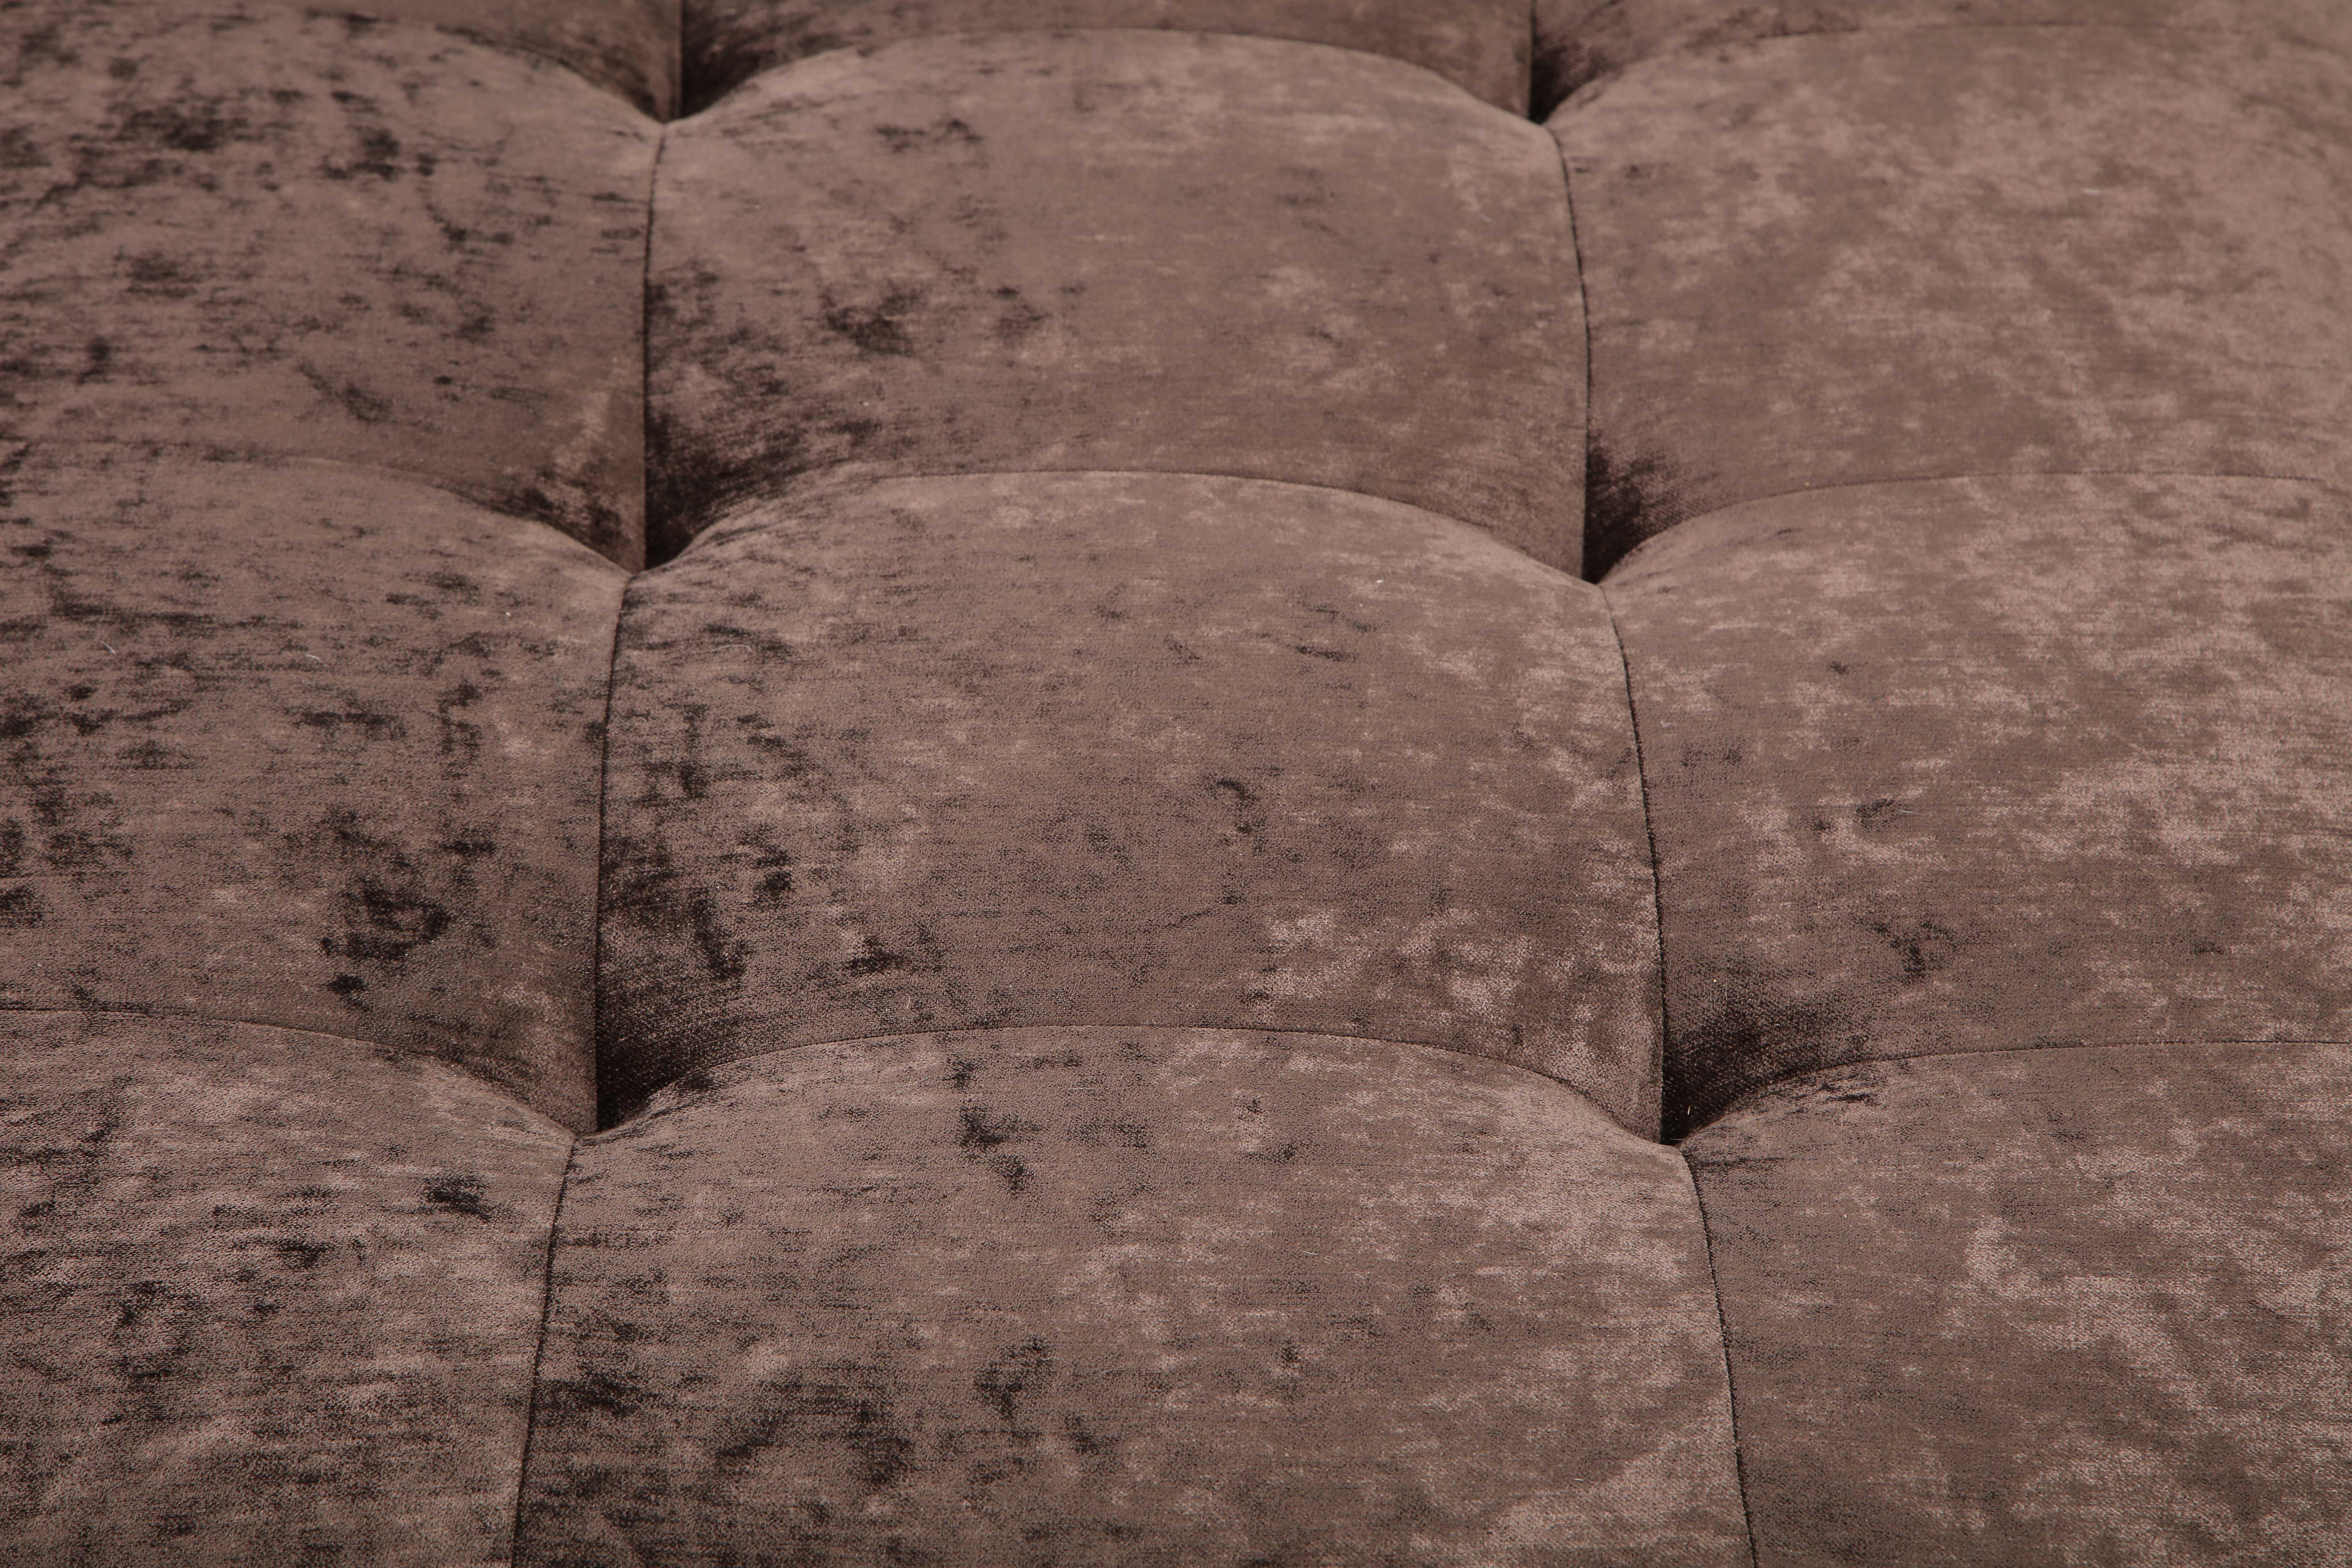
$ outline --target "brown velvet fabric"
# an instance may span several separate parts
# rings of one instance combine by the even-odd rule
[[[290,1564],[337,1561],[396,1568],[487,1568],[508,1561],[551,1220],[571,1137],[472,1078],[409,1053],[243,1023],[0,1011],[0,1168],[6,1170],[6,1267],[0,1270],[0,1306],[11,1352],[0,1364],[7,1463],[0,1468],[0,1536],[10,1562],[29,1564]]]
[[[411,481],[331,464],[208,463],[110,447],[66,447],[10,474],[0,526],[0,1007],[103,1008],[264,1022],[425,1051],[471,1068],[562,1121],[593,1125],[592,962],[601,733],[623,573],[553,531]]]
[[[0,14],[0,228],[10,236],[0,283],[0,445],[142,441],[220,455],[313,458],[368,465],[450,486],[494,508],[544,521],[630,567],[642,563],[642,266],[656,128],[563,67],[430,28],[289,12],[37,0]]]
[[[1715,507],[1811,487],[1971,474],[2100,471],[2226,473],[2347,482],[2352,395],[2352,76],[2340,55],[2242,37],[2162,28],[1967,28],[1828,34],[1649,61],[1583,94],[1551,121],[1569,163],[1591,326],[1592,396],[1587,563],[1597,571],[1641,540]]]
[[[1728,510],[1672,531],[1627,560],[1608,580],[1629,658],[1659,858],[1667,969],[1668,1131],[1687,1130],[1774,1078],[1857,1058],[2087,1041],[2352,1037],[2352,839],[2344,833],[2352,769],[2352,507],[2341,492],[2273,480],[2073,478],[1943,481],[1796,495]]]
[[[602,1082],[613,1114],[689,1068],[785,1046],[935,1028],[1009,1024],[1214,1025],[1411,1039],[1498,1058],[1559,1077],[1645,1133],[1657,1125],[1657,978],[1651,871],[1621,662],[1598,592],[1449,520],[1336,490],[1193,476],[1114,474],[897,480],[744,511],[632,586],[615,680],[607,811]]]
[[[1426,68],[1499,110],[1526,113],[1531,37],[1526,0],[1474,0],[1441,6],[1416,0],[691,0],[685,5],[687,110],[700,110],[740,83],[766,70],[818,53],[929,35],[1090,29],[1169,29],[1274,38],[1344,47]]]
[[[326,5],[318,0],[247,0],[256,5],[278,5],[304,14],[425,24],[507,50],[539,56],[570,68],[658,121],[677,112],[680,41],[680,0],[344,0]]]
[[[1714,51],[1820,34],[1900,28],[2018,27],[2164,28],[2211,35],[2231,35],[2352,52],[2352,12],[2336,0],[1534,0],[1535,45],[1530,107],[1540,119],[1573,91],[1659,54]]]
[[[1417,69],[1360,53],[1244,37],[1112,31],[945,37],[824,55],[772,73],[671,132],[663,157],[655,225],[651,361],[653,555],[663,559],[740,497],[792,493],[813,473],[842,478],[1011,469],[1186,469],[1356,489],[1478,523],[1552,564],[1576,570],[1582,352],[1565,194],[1556,152],[1541,133]]]
[[[1204,1031],[1037,1028],[818,1047],[744,1060],[672,1086],[626,1125],[583,1142],[563,1218],[519,1563],[1096,1563],[1738,1564],[1746,1560],[1714,1303],[1696,1210],[1683,1163],[1532,1074],[1444,1052],[1339,1038]]]
[[[1732,1361],[1744,1469],[1763,1568],[1860,1563],[2318,1565],[2343,1562],[2352,1530],[2343,1465],[2352,1440],[2352,1047],[2215,1044],[1985,1054],[1850,1067],[1782,1084],[1685,1144],[1706,1210]]]
[[[11,1194],[0,1272],[0,1558],[51,1568],[171,1563],[797,1568],[2352,1566],[2345,1099],[2352,1043],[2352,10],[2332,0],[17,0],[0,7],[0,1123]]]

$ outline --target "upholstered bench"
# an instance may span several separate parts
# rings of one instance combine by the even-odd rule
[[[9,1171],[0,1560],[26,1563],[1223,1566],[2352,1564],[2352,6],[2315,0],[12,0],[0,18],[0,1016]]]

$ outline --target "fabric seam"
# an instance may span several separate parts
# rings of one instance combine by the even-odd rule
[[[629,589],[645,570],[641,568],[625,583],[616,611],[606,675],[606,696],[601,729],[595,842],[595,889],[592,925],[591,959],[590,1097],[593,1116],[600,1131],[604,1107],[604,1068],[608,1009],[604,942],[610,777],[619,657],[624,626],[629,608]],[[640,518],[645,519],[649,500],[651,415],[650,348],[653,241],[659,169],[668,133],[666,123],[657,134],[648,177],[644,257],[640,295],[640,416],[644,435],[640,460]]]
[[[639,1104],[689,1073],[799,1052],[890,1041],[1063,1029],[1115,1031],[1145,1030],[1264,1036],[1293,1036],[1446,1054],[1542,1079],[1547,1085],[1578,1098],[1612,1124],[1639,1138],[1638,1130],[1628,1128],[1591,1093],[1538,1068],[1484,1054],[1469,1047],[1308,1028],[1193,1023],[1111,1022],[1045,1022],[1010,1025],[989,1025],[905,1031],[800,1042],[687,1068],[646,1092]],[[597,1128],[598,1134],[616,1131],[625,1121]],[[1646,1141],[1668,1148],[1653,1136]]]
[[[2200,479],[2308,485],[2334,493],[2345,493],[2346,486],[2337,480],[2305,475],[2140,468],[2129,469],[2077,468],[2030,470],[1985,470],[1882,478],[1793,488],[1727,501],[1677,521],[1631,547],[1604,573],[1603,583],[1655,544],[1696,523],[1739,509],[1805,495],[1977,481],[2009,482],[2094,478],[2167,479]]]
[[[1515,110],[1488,100],[1439,67],[1381,51],[1324,40],[1299,38],[1232,29],[1096,26],[1054,27],[1031,26],[994,28],[950,28],[821,48],[765,66],[740,80],[688,115],[658,123],[668,124],[710,113],[756,82],[811,61],[835,55],[951,39],[998,38],[1023,36],[1062,37],[1076,34],[1125,33],[1159,37],[1171,37],[1234,38],[1258,43],[1333,50],[1432,77],[1477,107],[1523,124],[1540,124],[1532,114],[1531,92],[1522,94],[1522,109]]]
[[[1781,1088],[1804,1079],[1866,1068],[1886,1063],[2014,1056],[2036,1056],[2076,1051],[2282,1047],[2332,1047],[2352,1048],[2352,1039],[2294,1037],[2269,1038],[2249,1037],[2179,1039],[2147,1038],[2069,1040],[2043,1045],[1947,1049],[1865,1057],[1800,1069],[1770,1079],[1743,1091],[1671,1145],[1680,1149],[1705,1131]]]
[[[352,459],[320,457],[294,451],[257,450],[236,454],[230,467],[279,468],[321,468],[370,474],[456,499],[490,516],[522,524],[562,541],[625,574],[631,570],[546,519],[499,506],[483,492],[440,479],[422,470]],[[91,449],[120,451],[161,458],[184,453],[211,453],[219,449],[216,443],[173,439],[39,437],[26,444],[39,450]]]
[[[1212,479],[1320,491],[1392,506],[1470,531],[1536,565],[1588,588],[1595,584],[1533,554],[1486,524],[1416,502],[1351,487],[1251,474],[1196,468],[1158,468],[1087,466],[1068,468],[1003,468],[872,474],[815,474],[799,484],[770,493],[743,497],[731,503],[674,554],[645,570],[654,571],[683,560],[705,541],[753,509],[814,503],[847,494],[862,494],[879,485],[899,482],[1018,478],[1111,476]],[[772,524],[748,524],[743,531]]]
[[[1723,1306],[1723,1294],[1716,1263],[1712,1226],[1695,1167],[1685,1154],[1684,1164],[1698,1215],[1710,1288],[1716,1310],[1725,1379],[1727,1411],[1732,1442],[1735,1479],[1748,1545],[1748,1559],[1750,1568],[1756,1568],[1759,1556],[1739,1427],[1738,1406],[1727,1323]]]
[[[553,1301],[553,1271],[562,1213],[580,1145],[576,1135],[572,1142],[552,1205],[543,1260],[542,1301],[527,1382],[522,1438],[518,1459],[512,1526],[507,1560],[509,1568],[519,1560],[524,1521],[528,1471],[533,1446],[541,1374]]]
[[[1628,706],[1628,716],[1652,873],[1654,946],[1656,954],[1659,1051],[1658,1066],[1659,1108],[1658,1142],[1664,1142],[1666,1055],[1671,1036],[1663,901],[1663,873],[1640,731],[1637,702],[1629,658],[1614,608],[1604,588],[1601,595],[1620,658]]]
[[[1537,123],[1548,124],[1596,85],[1616,79],[1651,63],[1720,52],[1730,43],[1753,47],[1776,45],[1801,45],[1819,39],[1938,32],[1990,32],[2005,30],[2071,30],[2182,35],[2191,37],[2235,38],[2254,45],[2297,49],[2339,60],[2352,60],[2352,54],[2327,45],[2275,34],[2254,33],[2233,28],[2186,26],[2176,24],[2119,23],[2051,20],[2047,21],[1921,23],[1886,26],[1819,27],[1744,39],[1681,44],[1652,52],[1601,72],[1553,105]],[[1530,91],[1530,119],[1534,110]]]
[[[1590,583],[1591,544],[1591,483],[1594,389],[1592,315],[1573,192],[1573,182],[1565,148],[1548,126],[1544,130],[1560,181],[1583,341],[1582,388],[1579,437],[1576,445],[1579,465],[1578,482],[1575,491],[1577,506],[1578,578]]]

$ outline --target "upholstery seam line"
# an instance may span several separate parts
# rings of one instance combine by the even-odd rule
[[[464,26],[410,20],[408,24],[459,38],[492,52],[539,61],[559,69],[602,96],[616,100],[647,123],[658,127],[669,121],[643,106],[614,84],[592,76],[583,68],[553,53],[517,40],[498,37]],[[380,16],[371,18],[379,26],[399,23],[404,19]]]
[[[1538,1078],[1549,1085],[1580,1100],[1612,1124],[1623,1128],[1624,1124],[1589,1092],[1541,1068],[1483,1054],[1468,1047],[1301,1027],[1124,1022],[1120,1023],[1061,1023],[1047,1022],[893,1031],[888,1033],[801,1042],[688,1068],[647,1091],[639,1103],[696,1070],[713,1070],[766,1058],[838,1047],[914,1039],[932,1039],[950,1035],[971,1035],[1078,1029],[1115,1032],[1149,1030],[1184,1033],[1295,1036],[1440,1053]],[[627,1121],[596,1129],[598,1134],[618,1131]],[[1672,1147],[1651,1136],[1643,1141],[1656,1147]],[[1643,1136],[1627,1127],[1630,1135]]]
[[[1038,477],[1127,476],[1218,479],[1321,491],[1398,507],[1476,533],[1479,537],[1587,589],[1596,584],[1538,557],[1486,525],[1415,502],[1346,486],[1195,468],[1002,468],[818,478],[795,489],[741,500],[700,531],[675,554],[645,571],[654,571],[682,560],[706,539],[752,509],[827,500],[836,495],[862,493],[890,482]],[[743,531],[773,525],[756,523]]]
[[[547,520],[495,505],[480,492],[434,477],[421,471],[376,463],[295,453],[258,450],[236,455],[230,462],[207,464],[214,468],[294,468],[314,466],[381,476],[449,496],[499,518],[522,523],[570,543],[604,564],[629,574],[629,569]],[[21,438],[28,453],[57,447],[101,448],[152,455],[218,452],[226,449],[215,444],[198,441],[40,436]]]
[[[1878,479],[1797,487],[1727,501],[1684,518],[1633,545],[1614,563],[1601,581],[1613,575],[1652,545],[1690,525],[1738,509],[1804,495],[1952,483],[1969,480],[2018,481],[2088,478],[2217,479],[2265,483],[2305,484],[2338,493],[2347,489],[2343,482],[2312,476],[2200,470],[2074,468],[2037,470],[1981,470]]]
[[[607,826],[613,728],[623,625],[629,608],[625,585],[618,602],[606,671],[606,694],[600,731],[599,770],[596,831],[594,838],[595,871],[590,947],[590,1016],[587,1083],[592,1130],[602,1131],[604,1021],[607,1015],[604,931],[606,916]]]
[[[1517,72],[1518,86],[1524,106],[1523,115],[1528,121],[1540,127],[1541,122],[1535,114],[1533,93],[1534,75],[1540,39],[1540,20],[1538,15],[1537,0],[1526,0],[1526,29],[1522,39],[1526,51],[1524,68]]]
[[[581,1142],[576,1135],[572,1142],[551,1210],[548,1236],[542,1261],[542,1300],[527,1381],[522,1435],[518,1458],[512,1525],[507,1556],[508,1568],[513,1568],[520,1556],[527,1497],[526,1484],[533,1446],[543,1358],[553,1306],[553,1271],[562,1213]]]
[[[0,1016],[15,1014],[64,1017],[125,1018],[262,1029],[331,1041],[354,1048],[422,1059],[456,1072],[576,1139],[580,1134],[510,1084],[499,1081],[470,1066],[425,1047],[394,1044],[367,1037],[260,1018],[227,1016],[182,1008],[76,1005],[61,1006],[0,1002]]]
[[[0,1014],[17,1013],[70,1016],[123,1017],[214,1024],[225,1026],[261,1028],[307,1035],[371,1049],[425,1057],[455,1068],[457,1064],[417,1047],[391,1045],[369,1038],[257,1018],[226,1016],[171,1007],[92,1006],[89,1005],[59,1006],[0,1002]]]
[[[642,119],[656,126],[667,123],[608,81],[600,80],[577,65],[548,50],[515,39],[501,37],[466,26],[372,15],[366,18],[376,26],[410,26],[458,38],[494,53],[538,61],[557,68],[602,95],[620,101]]]
[[[1028,26],[998,28],[950,28],[833,47],[780,61],[753,72],[684,119],[698,117],[716,109],[754,82],[816,59],[868,47],[880,48],[940,40],[1118,33],[1163,37],[1235,38],[1262,43],[1330,49],[1433,77],[1479,107],[1527,125],[1540,125],[1532,113],[1531,89],[1523,99],[1525,107],[1516,111],[1489,100],[1434,66],[1375,50],[1338,43],[1219,28],[1084,26],[1055,27]]]
[[[1711,1293],[1715,1304],[1725,1382],[1727,1416],[1730,1429],[1735,1483],[1740,1505],[1750,1568],[1757,1568],[1759,1555],[1739,1430],[1738,1405],[1727,1322],[1719,1275],[1717,1268],[1712,1226],[1695,1167],[1685,1153],[1683,1163],[1697,1212]]]
[[[1628,716],[1652,873],[1654,947],[1656,952],[1659,1033],[1658,1079],[1659,1095],[1657,1142],[1664,1142],[1665,1110],[1664,1106],[1667,1047],[1672,1038],[1663,900],[1663,868],[1659,854],[1645,762],[1641,741],[1637,702],[1629,658],[1614,609],[1604,589],[1601,598],[1619,655],[1628,706]]]
[[[604,1109],[604,1044],[607,1012],[604,939],[610,775],[618,668],[624,626],[629,610],[629,589],[646,568],[628,577],[617,604],[606,672],[606,691],[600,733],[596,830],[594,838],[595,879],[591,932],[589,1089],[593,1127],[599,1131]],[[650,438],[650,329],[654,224],[660,162],[667,140],[666,124],[657,136],[647,184],[644,260],[640,294],[640,357],[641,419]],[[641,516],[649,497],[649,469],[640,458]]]
[[[2336,1047],[2352,1048],[2352,1038],[2295,1037],[2216,1037],[2188,1039],[2130,1038],[2102,1040],[2069,1040],[2042,1045],[1934,1050],[1897,1055],[1866,1057],[1801,1069],[1770,1079],[1748,1089],[1668,1146],[1679,1149],[1713,1126],[1775,1090],[1801,1080],[1890,1063],[2012,1056],[2021,1057],[2085,1051],[2144,1049],[2194,1049],[2221,1047]]]
[[[1588,582],[1597,581],[1589,575],[1591,562],[1591,505],[1593,390],[1593,350],[1592,316],[1575,205],[1572,178],[1566,153],[1556,136],[1545,130],[1558,167],[1569,234],[1570,260],[1574,271],[1583,343],[1582,403],[1577,412],[1581,428],[1575,450],[1579,459],[1579,481],[1573,491],[1577,503],[1578,579]]]
[[[375,26],[411,26],[457,38],[496,54],[538,61],[556,68],[600,94],[616,100],[651,124],[660,125],[667,122],[642,106],[610,82],[598,79],[579,66],[550,51],[515,39],[499,37],[468,26],[399,17],[370,16],[365,18]]]
[[[606,695],[600,731],[594,900],[592,908],[588,1084],[592,1126],[599,1117],[602,1095],[602,1022],[604,1010],[604,960],[605,846],[614,693],[623,623],[627,611],[627,586],[638,574],[632,573],[625,582],[617,604],[606,673]],[[579,1135],[573,1135],[551,1207],[542,1265],[542,1297],[526,1384],[522,1435],[515,1475],[515,1496],[507,1560],[509,1568],[520,1560],[529,1492],[528,1479],[536,1431],[540,1388],[554,1298],[553,1271],[564,1205],[580,1146]],[[667,139],[667,121],[657,122],[654,156],[648,169],[639,326],[641,424],[648,423],[646,393],[650,372],[649,315],[653,229],[660,160]],[[640,517],[644,515],[645,466],[640,447]]]
[[[1705,54],[1742,44],[1752,47],[1803,44],[1820,38],[1938,32],[1988,32],[2006,30],[2070,30],[2160,34],[2176,33],[2199,37],[2236,38],[2251,43],[2299,50],[2352,62],[2352,53],[2329,45],[2307,42],[2276,34],[2248,32],[2240,29],[2153,23],[2112,23],[2053,21],[1923,23],[1879,27],[1816,28],[1744,39],[1682,44],[1653,52],[1598,74],[1557,102],[1538,123],[1547,124],[1596,83],[1610,81],[1651,63]]]

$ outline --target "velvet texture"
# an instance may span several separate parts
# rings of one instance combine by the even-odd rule
[[[1709,1216],[1760,1560],[1768,1562],[2328,1563],[2345,1554],[2342,1468],[2352,1352],[2342,1258],[2352,1243],[2347,1051],[2328,1047],[2212,1043],[1990,1053],[1851,1068],[1792,1081],[1755,1100],[1685,1144]]]
[[[2077,477],[1858,487],[1732,507],[1658,538],[1611,576],[1644,729],[1667,959],[1669,1132],[1680,1135],[1772,1079],[1852,1060],[1972,1050],[2206,1038],[2336,1039],[2352,1033],[2352,907],[2343,894],[2345,801],[2352,792],[2352,519],[2342,493],[2279,480]],[[1808,649],[1804,662],[1759,663],[1793,637]]]
[[[1542,134],[1424,71],[1363,54],[1249,37],[1097,29],[914,40],[816,58],[760,78],[670,133],[656,208],[651,341],[653,555],[666,559],[726,505],[750,495],[791,493],[803,479],[1023,469],[1146,469],[1230,474],[1351,489],[1476,521],[1550,564],[1576,571],[1582,341],[1559,156]]]
[[[583,1144],[559,1240],[541,1425],[526,1484],[522,1562],[1241,1562],[1278,1552],[1315,1562],[1740,1562],[1746,1555],[1705,1243],[1684,1164],[1530,1074],[1451,1054],[1300,1034],[1036,1028],[909,1037],[782,1052],[679,1079],[627,1125]]]
[[[543,521],[630,566],[642,563],[640,296],[647,198],[657,133],[639,114],[543,57],[482,46],[458,35],[277,6],[43,5],[17,7],[0,24],[14,58],[9,136],[0,184],[13,241],[0,320],[9,348],[0,441],[39,445],[147,443],[236,457],[292,456],[375,466],[449,487],[504,511]]]
[[[1444,1568],[2351,1564],[2352,476],[2352,14],[2326,0],[507,0],[21,2],[0,32],[0,1142],[6,1150],[0,1554],[32,1563]]]
[[[507,1562],[517,1467],[524,1446],[550,1226],[572,1137],[475,1078],[411,1052],[372,1049],[326,1036],[256,1026],[97,1013],[14,1011],[2,1016],[11,1074],[1,1101],[15,1237],[1,1296],[14,1351],[0,1382],[10,1440],[4,1492],[12,1553],[24,1563],[299,1562],[332,1558],[407,1565]]]
[[[1584,1091],[1633,1130],[1655,1131],[1659,1067],[1654,899],[1622,663],[1597,592],[1451,521],[1338,490],[1192,476],[1129,474],[900,480],[740,512],[633,588],[615,675],[607,812],[605,1094],[617,1113],[688,1068],[787,1046],[941,1027],[1091,1022],[1290,1029],[1421,1042],[1533,1067]]]

